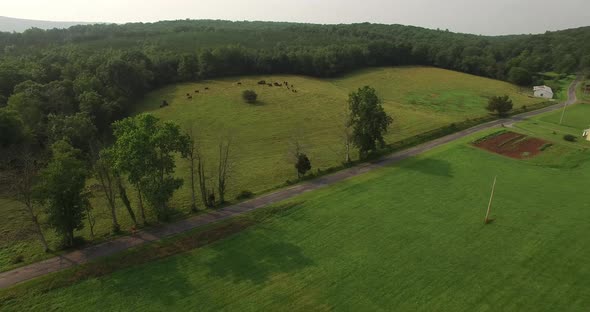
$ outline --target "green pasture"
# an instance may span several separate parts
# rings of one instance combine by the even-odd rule
[[[470,142],[498,130],[488,130],[447,145],[422,155],[289,200],[281,205],[294,204],[295,208],[222,241],[200,249],[79,283],[73,286],[42,293],[36,292],[5,302],[4,311],[42,310],[87,311],[111,310],[250,311],[286,309],[300,311],[318,310],[477,311],[584,311],[590,304],[590,240],[590,229],[586,221],[590,216],[590,203],[584,193],[583,181],[590,179],[590,153],[582,148],[556,140],[538,159],[520,160],[507,158],[473,147]],[[496,175],[498,179],[492,211],[493,224],[483,225],[492,182]],[[553,121],[554,113],[539,118]],[[531,131],[514,127],[513,131]]]
[[[214,187],[218,157],[218,145],[222,137],[231,137],[231,170],[227,198],[231,200],[240,192],[244,190],[260,193],[284,184],[286,180],[295,180],[297,176],[291,153],[293,142],[297,140],[302,144],[312,163],[312,172],[340,165],[345,160],[342,134],[348,94],[360,87],[369,85],[377,89],[387,112],[393,116],[395,122],[385,140],[391,143],[456,122],[487,115],[485,108],[489,96],[509,94],[517,107],[542,101],[529,97],[529,91],[504,82],[441,69],[423,67],[373,68],[335,79],[320,79],[298,76],[258,76],[231,78],[169,86],[151,93],[137,104],[137,112],[148,112],[165,120],[172,120],[184,127],[193,127],[204,155],[210,187]],[[21,206],[11,200],[0,199],[0,211],[10,217],[0,220],[0,226],[5,234],[0,239],[0,272],[46,257],[31,232],[23,233],[28,219]],[[97,220],[96,237],[91,238],[88,225],[79,235],[96,242],[109,238],[111,227],[108,208],[102,194],[95,192],[94,211]],[[177,175],[185,179],[185,184],[175,195],[171,203],[181,217],[189,212],[190,200],[188,163],[179,157]],[[255,105],[246,104],[241,97],[241,92],[247,89],[256,90],[260,101]],[[125,232],[131,228],[131,221],[119,201],[119,222]],[[297,92],[281,87],[258,86],[257,82],[263,79],[269,82],[289,82]],[[52,247],[57,247],[55,236],[46,230]],[[132,204],[136,207],[136,196],[129,188]],[[170,107],[158,108],[163,99],[170,103]],[[153,215],[147,210],[150,221],[154,221]],[[194,97],[190,101],[186,93]],[[97,183],[89,180],[89,185]],[[24,222],[14,222],[15,218]]]

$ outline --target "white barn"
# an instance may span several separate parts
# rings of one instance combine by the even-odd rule
[[[551,88],[547,86],[543,85],[544,86],[536,86],[532,89],[534,89],[534,96],[537,97],[551,99],[553,98],[554,94]]]

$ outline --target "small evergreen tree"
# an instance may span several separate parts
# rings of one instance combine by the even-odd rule
[[[310,169],[311,171],[311,163],[309,159],[306,154],[302,153],[300,153],[297,157],[297,161],[295,165],[295,167],[297,170],[298,174],[298,178],[301,179]]]
[[[511,111],[513,107],[513,103],[509,96],[505,95],[506,96],[495,96],[490,99],[486,108],[488,111],[497,113],[499,117],[500,116],[504,116],[509,112]]]

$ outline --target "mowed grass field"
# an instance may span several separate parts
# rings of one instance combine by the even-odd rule
[[[262,76],[233,78],[169,86],[150,94],[137,105],[137,112],[148,112],[165,120],[172,120],[184,127],[191,125],[198,136],[206,161],[205,166],[210,179],[210,188],[215,186],[218,155],[218,144],[222,137],[232,137],[231,154],[232,168],[229,181],[227,199],[233,200],[239,192],[246,190],[258,193],[284,184],[286,180],[296,180],[296,175],[291,152],[293,140],[299,140],[311,160],[313,172],[340,165],[345,160],[342,134],[348,94],[365,85],[373,86],[382,98],[386,111],[394,117],[394,123],[385,140],[390,143],[459,121],[488,114],[484,108],[490,96],[509,94],[517,107],[543,101],[529,97],[530,92],[504,82],[441,69],[422,67],[401,67],[366,70],[336,79],[319,79],[297,76]],[[3,235],[0,239],[0,272],[47,257],[26,225],[28,218],[19,204],[12,200],[0,199],[0,212],[10,217],[0,220]],[[181,216],[189,211],[190,199],[188,162],[179,158],[177,162],[177,175],[185,179],[185,184],[175,195],[171,203]],[[97,236],[92,240],[97,241],[109,238],[111,228],[108,207],[99,191],[93,201]],[[241,98],[242,90],[253,89],[259,94],[258,105],[248,105]],[[133,224],[119,201],[118,219],[125,231]],[[269,82],[290,82],[297,94],[283,87],[258,86],[257,82],[263,79]],[[57,246],[55,235],[47,230],[48,239],[53,247]],[[91,241],[89,226],[78,234]],[[132,204],[137,207],[136,195],[129,188]],[[170,107],[158,108],[162,100],[168,100]],[[148,217],[153,222],[155,218],[147,208]],[[192,96],[192,100],[187,99],[187,92]]]
[[[586,311],[590,305],[590,228],[587,221],[590,216],[590,203],[584,193],[584,181],[590,180],[590,145],[580,141],[581,146],[565,144],[559,139],[537,159],[516,160],[475,148],[470,143],[498,129],[477,134],[416,157],[292,199],[283,204],[295,204],[288,212],[212,245],[158,261],[116,272],[111,275],[87,280],[73,286],[42,293],[33,292],[4,303],[4,311],[42,310],[87,311],[121,310],[234,311],[251,311],[287,309],[297,311],[321,310],[470,311]],[[493,177],[498,177],[492,213],[493,224],[483,225]],[[552,121],[559,112],[539,118]]]

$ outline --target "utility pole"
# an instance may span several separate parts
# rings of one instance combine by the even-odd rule
[[[490,220],[489,219],[490,212],[494,194],[496,182],[497,180],[497,176],[495,176],[493,184],[490,198],[487,210],[486,216],[484,222],[484,224],[488,224]]]

